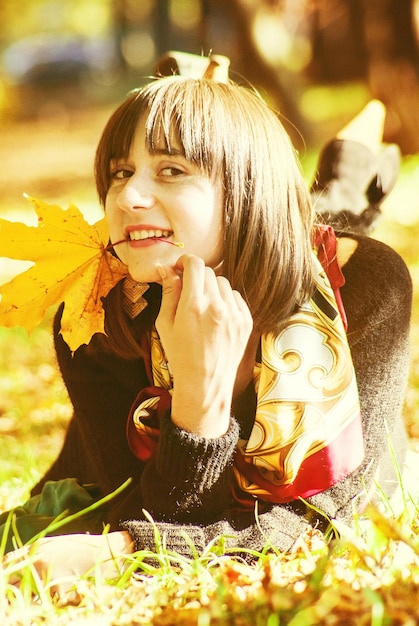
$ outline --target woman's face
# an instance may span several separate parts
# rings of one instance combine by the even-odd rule
[[[207,266],[215,268],[221,263],[223,256],[223,195],[221,181],[214,183],[198,166],[187,161],[174,141],[171,153],[164,149],[150,153],[146,144],[144,123],[140,119],[128,157],[111,162],[111,184],[107,194],[105,206],[112,244],[124,240],[115,247],[115,252],[128,267],[130,275],[139,282],[160,282],[160,276],[156,269],[156,264],[173,265],[184,252],[196,255],[202,258]],[[183,242],[184,248],[177,247],[167,242]]]

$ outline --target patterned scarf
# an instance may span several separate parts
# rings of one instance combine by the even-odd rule
[[[315,289],[312,297],[289,318],[278,335],[270,333],[261,337],[261,363],[256,363],[254,370],[254,382],[257,395],[257,405],[254,424],[248,441],[240,439],[234,465],[235,484],[233,490],[235,498],[244,505],[249,505],[256,497],[273,502],[287,502],[301,497],[305,498],[323,491],[343,479],[360,465],[364,454],[363,439],[356,379],[346,335],[338,288],[344,281],[336,262],[335,248],[327,249],[323,246],[334,239],[329,230],[322,229],[318,256],[322,263],[315,257]],[[158,444],[159,420],[163,412],[170,408],[172,383],[170,369],[156,331],[151,332],[151,366],[149,373],[152,386],[142,390],[137,398],[128,420],[127,435],[131,448],[138,458],[145,461],[152,457]],[[327,274],[333,278],[335,291],[332,287]]]

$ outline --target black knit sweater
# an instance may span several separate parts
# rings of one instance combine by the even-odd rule
[[[162,421],[157,454],[145,465],[133,455],[128,446],[125,434],[127,415],[136,395],[148,382],[142,361],[125,361],[103,350],[101,341],[95,335],[88,346],[82,346],[72,355],[59,332],[59,316],[55,328],[56,350],[61,371],[74,407],[74,413],[60,455],[33,493],[39,492],[44,482],[73,476],[83,483],[97,483],[103,494],[109,493],[131,476],[132,484],[114,503],[110,516],[111,527],[128,529],[138,549],[154,549],[154,530],[143,514],[143,509],[149,512],[165,536],[168,548],[190,555],[190,546],[184,535],[186,531],[198,551],[220,535],[228,536],[227,547],[261,550],[268,541],[281,550],[288,550],[296,538],[307,526],[310,516],[301,502],[277,505],[259,503],[257,524],[254,511],[242,510],[231,496],[230,486],[232,465],[238,439],[249,427],[239,403],[227,434],[217,439],[201,439],[174,426],[168,413]],[[325,527],[325,518],[350,520],[354,503],[359,505],[365,490],[377,479],[382,489],[389,495],[396,485],[396,477],[388,449],[386,423],[392,435],[393,446],[402,460],[406,439],[401,413],[408,374],[408,339],[412,293],[410,277],[402,258],[386,245],[361,235],[349,235],[359,243],[355,252],[343,269],[346,281],[341,291],[348,320],[348,337],[358,381],[366,451],[363,465],[350,476],[333,487],[309,500],[325,517],[311,514],[310,522]],[[246,397],[240,405],[249,406]]]

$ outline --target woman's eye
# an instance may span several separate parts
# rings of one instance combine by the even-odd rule
[[[111,178],[113,179],[120,180],[131,177],[133,173],[132,172],[131,170],[120,168],[122,169],[116,169],[112,171],[111,172]]]
[[[185,172],[180,168],[175,166],[170,166],[163,168],[160,170],[160,174],[166,177],[175,177],[179,176],[184,175]]]

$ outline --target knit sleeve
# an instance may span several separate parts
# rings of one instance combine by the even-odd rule
[[[202,438],[176,427],[171,420],[168,411],[161,420],[159,442],[156,454],[145,466],[141,479],[142,500],[145,507],[156,519],[170,521],[201,521],[217,518],[218,514],[231,502],[232,467],[239,435],[239,427],[235,419],[231,419],[230,428],[224,436],[212,439]]]
[[[153,524],[144,520],[126,520],[120,526],[129,532],[134,542],[136,550],[145,550],[154,552],[156,548],[156,532],[160,535],[167,550],[189,558],[193,556],[194,552],[200,554],[211,544],[222,543],[223,551],[228,554],[239,554],[242,558],[250,560],[254,559],[254,552],[258,553],[268,546],[280,551],[286,551],[290,549],[296,540],[310,526],[297,503],[286,505],[270,505],[267,510],[257,515],[255,511],[246,511],[233,508],[223,513],[218,521],[206,525],[200,524],[178,524],[159,522]]]

